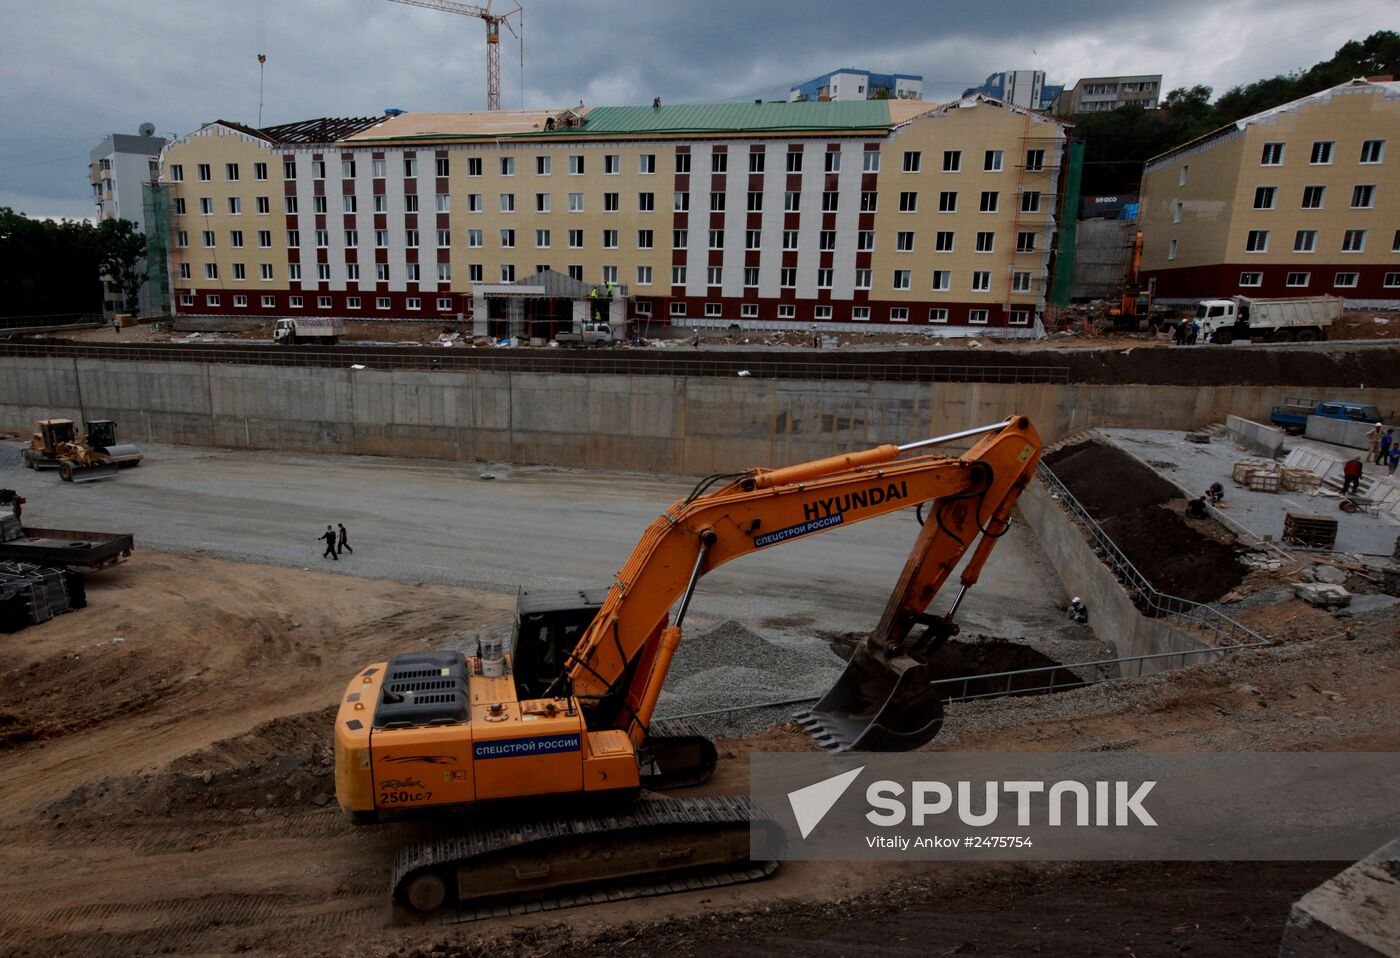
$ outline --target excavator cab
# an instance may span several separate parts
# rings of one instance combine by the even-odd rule
[[[520,700],[543,698],[550,694],[560,694],[568,658],[606,599],[607,589],[579,590],[568,592],[523,592],[519,596],[512,640],[512,668]]]

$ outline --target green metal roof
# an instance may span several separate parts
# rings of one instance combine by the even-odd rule
[[[688,104],[649,106],[600,106],[588,110],[585,123],[578,127],[552,132],[590,136],[614,134],[677,133],[729,133],[888,129],[891,123],[887,102],[863,100],[839,102],[787,102]]]

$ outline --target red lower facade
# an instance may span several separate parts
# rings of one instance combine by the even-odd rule
[[[1236,295],[1271,298],[1332,295],[1346,299],[1367,301],[1386,300],[1400,301],[1400,253],[1392,265],[1360,265],[1343,261],[1316,262],[1288,265],[1269,265],[1246,262],[1230,264],[1145,271],[1141,274],[1145,283],[1155,282],[1155,296],[1160,299],[1192,299],[1225,298]],[[1355,286],[1335,286],[1337,274],[1356,274]],[[1289,285],[1290,274],[1307,274],[1306,285]],[[1253,284],[1254,277],[1247,274],[1257,274],[1258,284]],[[1242,278],[1252,285],[1241,285]]]

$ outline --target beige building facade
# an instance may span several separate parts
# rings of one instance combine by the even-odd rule
[[[1400,82],[1356,80],[1245,119],[1149,161],[1143,183],[1144,278],[1155,285],[1158,298],[1183,300],[1240,295],[1267,297],[1333,295],[1368,304],[1400,305]]]
[[[474,291],[519,282],[546,268],[593,285],[625,287],[630,319],[691,327],[796,328],[828,323],[865,329],[1005,327],[1030,331],[1046,301],[1065,144],[1064,124],[980,96],[940,106],[906,101],[689,105],[474,114],[428,114],[305,123],[257,131],[221,120],[169,145],[162,155],[162,178],[171,192],[172,279],[176,312],[193,315],[326,315],[369,319],[447,318],[471,311]]]

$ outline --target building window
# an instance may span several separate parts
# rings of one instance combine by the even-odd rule
[[[199,181],[204,182],[208,182],[212,180],[211,165],[206,163],[197,164],[197,172]]]
[[[616,154],[606,154],[604,157],[604,175],[618,175],[620,172],[620,155]]]
[[[1365,240],[1367,231],[1363,229],[1350,229],[1345,231],[1341,248],[1342,252],[1364,252]]]
[[[260,302],[262,308],[274,308],[276,303],[275,296],[271,295],[265,295],[261,297]]]
[[[836,151],[828,151],[824,157],[825,172],[830,173],[839,173],[841,169],[841,153]]]
[[[294,282],[300,282],[302,278],[301,265],[298,263],[292,263],[288,265],[288,280]]]
[[[288,301],[289,308],[296,308],[298,309],[303,307],[303,297],[299,295],[291,295]]]
[[[241,215],[241,198],[237,197],[229,197],[227,201],[228,207],[228,211],[230,215]]]
[[[450,297],[438,297],[436,300],[436,309],[439,311],[450,311],[452,307],[452,301]]]
[[[760,271],[759,267],[745,267],[743,271],[743,286],[749,288],[756,287],[759,285]]]
[[[1016,251],[1020,253],[1034,252],[1036,245],[1036,232],[1024,231],[1018,232],[1017,237]]]
[[[796,311],[794,305],[780,305],[777,312],[778,318],[789,320],[795,319]]]
[[[1255,253],[1267,252],[1268,248],[1269,234],[1270,230],[1250,230],[1247,235],[1246,252]]]
[[[981,253],[990,253],[994,251],[995,233],[990,231],[981,231],[976,234],[976,252]]]
[[[655,174],[656,170],[656,154],[641,154],[639,157],[639,173],[645,175]]]
[[[511,213],[515,212],[515,198],[513,193],[504,193],[499,195],[500,209],[501,213]]]
[[[1242,287],[1257,287],[1262,286],[1262,272],[1241,272],[1239,279],[1239,285]]]
[[[182,164],[173,164],[171,167],[171,178],[172,182],[183,182],[184,178]]]
[[[204,230],[202,233],[203,246],[206,248],[213,248],[216,244],[215,231],[211,230]]]
[[[1383,284],[1383,288],[1395,288],[1400,287],[1400,272],[1389,272],[1384,275]]]
[[[1400,229],[1397,229],[1394,235],[1391,251],[1394,252],[1400,252]]]
[[[951,291],[951,271],[945,270],[935,270],[932,274],[932,283],[931,287],[933,291]]]
[[[1026,156],[1026,170],[1029,172],[1039,172],[1044,170],[1045,149],[1035,149],[1033,150],[1028,150]]]
[[[499,244],[501,248],[515,248],[515,229],[501,229],[499,232]]]
[[[265,263],[260,265],[260,279],[263,281],[273,281],[273,265]]]
[[[1003,168],[1003,150],[986,150],[984,154],[984,172],[1000,172]]]
[[[1351,205],[1352,208],[1361,209],[1370,208],[1374,207],[1375,185],[1358,185],[1354,187]]]
[[[444,193],[435,194],[436,208],[436,212],[441,213],[445,213],[450,212],[450,194]],[[549,212],[546,206],[545,212]],[[548,194],[544,194],[547,199]],[[353,196],[349,198],[353,201]]]
[[[878,173],[880,166],[880,155],[878,151],[865,151],[863,155],[863,171],[869,173]]]
[[[543,176],[551,175],[552,170],[552,156],[546,154],[536,155],[536,175]],[[440,176],[445,174],[439,173]]]
[[[354,159],[342,159],[342,179],[353,179],[356,174],[356,167]]]
[[[892,322],[908,322],[909,314],[908,307],[891,307],[889,314],[889,320]]]
[[[746,230],[745,250],[755,251],[761,249],[761,230]]]
[[[785,196],[784,210],[787,212],[800,212],[800,207],[801,193],[797,191],[786,191]]]
[[[860,212],[877,212],[878,202],[878,195],[877,191],[863,191],[861,195]]]
[[[709,244],[708,248],[712,250],[724,250],[724,230],[709,230]]]
[[[822,198],[822,210],[825,212],[837,212],[839,204],[839,193],[835,191],[824,191]],[[827,154],[830,155],[839,155],[837,154]]]
[[[484,244],[484,231],[480,229],[470,229],[467,231],[468,243],[469,248],[481,248]]]
[[[1037,191],[1027,191],[1022,194],[1021,201],[1021,211],[1024,213],[1034,213],[1039,212],[1040,208],[1041,193]]]
[[[388,310],[391,306],[391,301],[389,297],[377,297],[375,303],[376,310]]]
[[[901,231],[896,233],[896,252],[910,252],[914,251],[915,235],[913,231]]]
[[[687,268],[682,265],[672,265],[672,286],[684,286],[687,281]]]
[[[1173,204],[1173,223],[1178,224],[1182,222],[1184,211],[1184,204],[1178,201]]]
[[[1032,273],[1028,271],[1015,271],[1012,275],[1012,292],[1025,293],[1031,291],[1032,279]]]
[[[357,310],[361,308],[361,297],[357,296],[347,296],[346,303],[346,309],[355,309]]]
[[[1179,181],[1178,185],[1183,187],[1187,185],[1189,174],[1189,164],[1183,164],[1179,173]]]
[[[953,191],[944,191],[940,193],[939,202],[939,213],[955,213],[957,208],[957,192]]]
[[[416,229],[409,229],[405,231],[405,246],[408,248],[417,248],[419,245],[419,231]],[[320,240],[322,232],[318,230],[318,246],[321,245]]]
[[[173,205],[173,211],[174,215],[184,215],[186,212],[186,200],[182,197],[175,197]]]
[[[358,263],[348,263],[346,266],[346,277],[348,281],[358,282],[360,278],[360,268]],[[269,276],[265,278],[271,278]]]
[[[1363,142],[1360,158],[1361,164],[1374,164],[1382,162],[1384,148],[1386,140],[1368,140]]]
[[[584,230],[580,229],[570,229],[568,232],[568,247],[572,249],[579,249],[584,247]]]
[[[372,159],[372,178],[382,178],[386,177],[386,161],[382,158],[377,159]],[[479,159],[477,159],[478,169],[477,175],[480,175]]]
[[[1177,258],[1178,244],[1178,239],[1171,239],[1169,245],[1168,260],[1174,260]]]
[[[903,156],[903,172],[908,173],[916,173],[920,172],[921,164],[921,151],[904,151]]]
[[[1334,278],[1334,287],[1341,288],[1353,288],[1357,286],[1358,282],[1358,273],[1354,272],[1337,272]]]
[[[312,160],[312,167],[313,179],[322,180],[326,179],[326,165],[324,161]]]
[[[990,290],[990,279],[991,275],[990,271],[981,270],[972,272],[972,277],[971,290],[974,292],[986,292]]]
[[[983,191],[980,196],[979,209],[981,213],[994,213],[998,211],[999,205],[999,193],[996,191]]]
[[[1266,166],[1278,166],[1283,164],[1285,144],[1281,142],[1264,143],[1262,150],[1261,165]]]
[[[750,191],[747,196],[747,210],[750,212],[760,212],[762,208],[763,193],[756,191]]]
[[[330,280],[330,269],[329,264],[323,263],[321,264],[317,264],[317,269],[318,281],[322,282],[326,282]]]
[[[218,280],[218,266],[214,263],[205,263],[205,276],[206,280]]]
[[[669,306],[669,314],[673,317],[686,317],[687,305],[684,301],[672,301]]]
[[[1295,234],[1295,240],[1293,248],[1294,252],[1314,252],[1316,247],[1317,230],[1298,230]]]
[[[938,231],[935,236],[935,252],[946,253],[954,252],[955,248],[955,233],[952,231]]]
[[[605,213],[610,212],[618,212],[620,208],[619,194],[615,192],[603,193],[603,210]]]
[[[653,279],[653,268],[650,266],[638,266],[636,269],[636,284],[641,285],[648,286],[652,285]]]
[[[500,175],[504,177],[515,176],[515,158],[511,156],[500,157],[499,163]]]
[[[798,249],[799,237],[799,232],[796,230],[784,230],[782,240],[782,249],[785,251],[794,251]]]
[[[187,263],[180,263],[178,267],[178,278],[182,280],[190,280],[192,277],[191,264]]]
[[[1315,165],[1329,165],[1332,161],[1333,141],[1317,141],[1313,143],[1310,158],[1310,164]]]
[[[1014,309],[1009,311],[1008,316],[1008,325],[1029,325],[1031,314],[1029,310],[1021,309]]]
[[[506,264],[502,264],[499,271],[500,279],[501,283],[513,283],[515,280],[515,269],[514,265]]]
[[[722,285],[722,267],[715,266],[711,266],[707,268],[707,285],[713,287],[717,287]]]
[[[684,229],[673,230],[673,238],[672,245],[674,249],[684,249],[688,247],[688,230]]]
[[[831,289],[833,284],[833,276],[834,270],[829,268],[819,268],[817,272],[817,285],[819,289]]]
[[[937,307],[928,309],[928,323],[945,324],[948,320],[948,308]]]
[[[421,297],[407,297],[405,303],[405,308],[408,310],[421,310]]]
[[[482,264],[469,264],[468,269],[468,280],[472,283],[480,283],[484,281],[483,276],[484,272],[484,268]]]
[[[206,296],[206,306],[211,307],[218,307],[220,304],[220,296],[216,294],[210,294]]]
[[[188,239],[188,232],[185,230],[178,230],[176,233],[176,246],[179,248],[187,248],[189,244]]]
[[[678,192],[673,194],[673,211],[678,212],[688,212],[690,208],[690,194],[687,192]]]
[[[1308,287],[1310,280],[1310,272],[1288,272],[1286,279],[1286,287]]]
[[[711,152],[711,173],[723,173],[727,172],[727,153],[723,152]]]
[[[758,305],[755,303],[743,303],[740,307],[740,316],[744,319],[756,319],[758,316]]]
[[[551,242],[551,234],[549,229],[537,229],[535,232],[535,247],[543,249],[550,248]]]
[[[857,233],[858,244],[856,249],[861,252],[867,252],[872,251],[875,247],[875,234],[873,230],[862,230]],[[835,238],[833,230],[833,237],[831,249],[835,250]]]
[[[270,215],[270,197],[261,196],[256,198],[256,210],[259,215]],[[354,197],[348,197],[353,201]]]
[[[654,247],[654,231],[649,229],[637,231],[637,247],[640,249],[650,249]]]
[[[917,212],[918,200],[918,193],[914,191],[905,191],[900,193],[900,204],[899,208],[901,213],[912,213]]]
[[[313,196],[314,212],[319,214],[323,214],[327,213],[327,198],[324,196]],[[413,209],[416,211],[416,204]]]
[[[800,173],[802,170],[803,152],[790,150],[787,154],[786,165],[787,172],[792,173]]]
[[[951,150],[949,151],[944,151],[942,169],[946,173],[953,173],[960,172],[961,166],[961,150]]]
[[[353,229],[344,231],[345,247],[349,248],[358,246],[358,231]]]
[[[851,317],[852,321],[862,322],[870,320],[870,306],[853,306],[851,313]],[[872,155],[867,153],[867,156]]]
[[[449,248],[451,245],[451,232],[447,229],[439,229],[437,232],[437,246],[440,248]]]
[[[655,208],[655,194],[652,192],[642,192],[638,194],[638,212],[653,212]]]
[[[980,325],[987,325],[989,317],[989,310],[985,309],[974,309],[969,310],[968,319],[969,324]]]
[[[675,154],[675,172],[678,174],[687,174],[691,172],[691,158],[689,153],[683,153],[679,152]]]
[[[1259,210],[1270,210],[1275,208],[1276,187],[1270,186],[1261,186],[1256,188],[1253,208]]]

